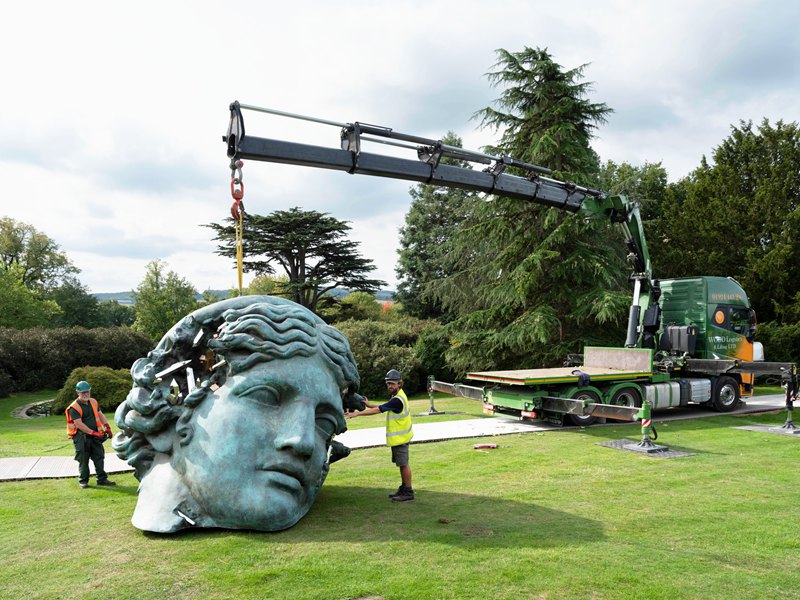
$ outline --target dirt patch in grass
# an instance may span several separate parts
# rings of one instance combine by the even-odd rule
[[[463,530],[464,535],[468,537],[490,537],[495,535],[495,531],[490,528],[482,526],[470,526]]]

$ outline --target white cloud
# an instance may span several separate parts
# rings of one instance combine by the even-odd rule
[[[794,29],[800,10],[788,0],[650,3],[621,0],[592,4],[566,0],[555,5],[530,1],[412,0],[384,4],[363,0],[230,3],[146,0],[128,5],[96,1],[69,4],[53,0],[6,6],[3,19],[11,25],[0,39],[4,63],[4,93],[0,99],[0,213],[30,223],[55,239],[82,270],[81,280],[96,292],[133,289],[143,277],[146,261],[158,257],[200,289],[229,287],[236,282],[230,263],[215,255],[209,231],[199,225],[227,217],[230,202],[228,162],[222,140],[232,99],[347,123],[357,120],[433,138],[455,130],[472,149],[493,141],[493,133],[476,131],[471,115],[500,94],[485,80],[498,48],[546,47],[566,69],[590,62],[585,78],[596,83],[590,99],[608,104],[617,111],[599,132],[596,147],[602,158],[636,163],[662,161],[674,181],[698,165],[741,119],[799,121],[796,101],[800,80],[796,67],[800,49]],[[261,214],[294,206],[323,211],[352,222],[353,236],[377,266],[376,276],[393,284],[398,230],[409,204],[408,183],[285,166],[250,163],[245,166],[245,202],[249,211]],[[248,113],[245,122],[251,134],[336,147],[338,129]]]

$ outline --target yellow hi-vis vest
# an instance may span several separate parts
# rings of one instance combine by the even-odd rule
[[[391,411],[386,411],[387,420],[386,425],[386,437],[388,446],[396,446],[404,444],[410,441],[413,437],[412,422],[407,397],[401,388],[395,397],[401,398],[403,409],[400,413],[395,413]]]
[[[69,438],[73,438],[76,434],[78,430],[74,422],[71,418],[69,410],[70,408],[74,408],[82,417],[83,413],[83,409],[81,404],[77,399],[69,405],[65,412],[67,421],[67,432]],[[102,424],[99,415],[99,409],[97,400],[93,398],[89,398],[89,403],[94,413],[95,421],[95,426],[98,432],[102,430]]]

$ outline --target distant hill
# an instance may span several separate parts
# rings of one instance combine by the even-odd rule
[[[97,293],[93,294],[99,302],[107,302],[116,301],[120,304],[125,305],[134,305],[133,293],[127,290],[126,292],[104,293]],[[391,290],[381,290],[375,294],[377,301],[388,301],[394,300],[395,292]],[[328,293],[340,299],[347,296],[350,292],[347,290],[335,289]],[[210,290],[221,299],[227,298],[230,294],[230,290]],[[201,295],[197,294],[196,299],[201,300]]]
[[[100,302],[107,302],[116,301],[124,305],[133,305],[132,292],[117,292],[115,293],[94,293],[95,298]]]

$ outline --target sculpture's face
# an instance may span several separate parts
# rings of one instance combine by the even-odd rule
[[[194,411],[190,421],[193,433],[187,444],[174,446],[173,464],[196,501],[222,527],[280,530],[295,524],[311,507],[327,470],[327,445],[333,434],[345,429],[340,393],[336,381],[322,357],[315,355],[310,357],[296,356],[286,360],[275,360],[258,364],[246,372],[230,377],[224,386],[208,396]]]

